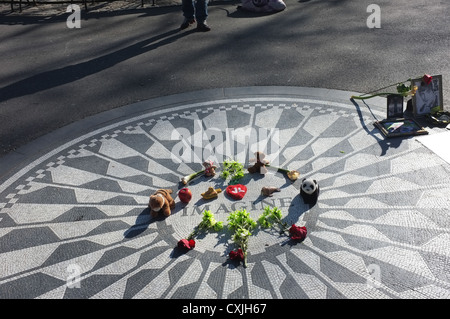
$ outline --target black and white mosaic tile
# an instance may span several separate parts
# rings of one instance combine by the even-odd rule
[[[147,113],[97,129],[57,148],[0,183],[0,298],[378,298],[448,298],[450,290],[450,198],[449,165],[412,138],[385,140],[373,125],[373,115],[365,110],[358,112],[353,104],[314,99],[256,97],[237,99],[228,99],[176,106]],[[174,248],[179,240],[186,237],[200,221],[203,210],[211,210],[218,220],[225,222],[229,212],[245,207],[255,221],[266,205],[280,207],[285,221],[307,227],[308,235],[305,242],[294,244],[270,230],[256,229],[250,240],[247,269],[227,262],[227,256],[233,245],[228,232],[209,233],[198,239],[196,248],[182,255]],[[212,178],[200,177],[188,185],[194,195],[189,205],[181,203],[176,196],[182,177],[202,169],[202,160],[213,158],[218,163],[231,156],[248,166],[255,150],[263,150],[275,166],[299,170],[301,177],[312,177],[319,182],[321,190],[318,204],[312,207],[303,203],[299,193],[300,180],[293,183],[272,169],[265,177],[246,175],[243,180],[249,191],[242,200],[236,201],[221,193],[217,199],[205,202],[200,195],[210,186],[225,189],[228,183],[217,175]],[[172,188],[177,206],[169,218],[153,220],[147,208],[148,198],[157,188]],[[282,189],[272,197],[262,197],[259,192],[263,186],[276,186]]]

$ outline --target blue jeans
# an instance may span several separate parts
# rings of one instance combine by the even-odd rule
[[[208,15],[208,0],[182,0],[182,8],[183,14],[185,18],[190,19],[195,17],[198,23],[205,23],[206,19]]]

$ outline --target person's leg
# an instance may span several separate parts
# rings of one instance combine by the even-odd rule
[[[182,0],[182,9],[183,15],[185,19],[184,20],[180,27],[182,30],[190,26],[188,25],[195,23],[195,17],[194,19],[195,13],[194,0]]]
[[[195,15],[197,22],[197,29],[201,31],[209,31],[210,29],[208,25],[207,27],[206,20],[208,16],[208,0],[196,0],[195,3]]]

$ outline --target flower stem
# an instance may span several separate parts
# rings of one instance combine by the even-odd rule
[[[276,170],[283,173],[287,173],[290,171],[287,169],[281,168],[273,166],[272,166],[269,164],[265,164],[266,167],[271,167],[275,169],[278,169]]]
[[[371,98],[384,95],[403,95],[398,93],[381,92],[383,93],[379,93],[367,96],[354,96],[350,97],[353,99],[357,99],[362,100]]]
[[[186,185],[195,178],[204,173],[205,171],[206,170],[201,170],[201,171],[193,173],[189,175],[182,178],[182,180],[181,180],[184,185]]]
[[[187,240],[194,239],[196,235],[197,235],[199,231],[198,226],[194,229],[194,230],[187,238]]]
[[[247,267],[247,243],[242,243],[242,247],[241,248],[243,252],[244,256],[243,265],[246,269]]]

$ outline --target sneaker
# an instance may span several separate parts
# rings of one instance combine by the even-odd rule
[[[197,31],[206,32],[211,30],[211,28],[205,23],[197,23]]]
[[[180,27],[181,30],[188,28],[190,25],[196,22],[195,18],[185,18],[183,22]]]

